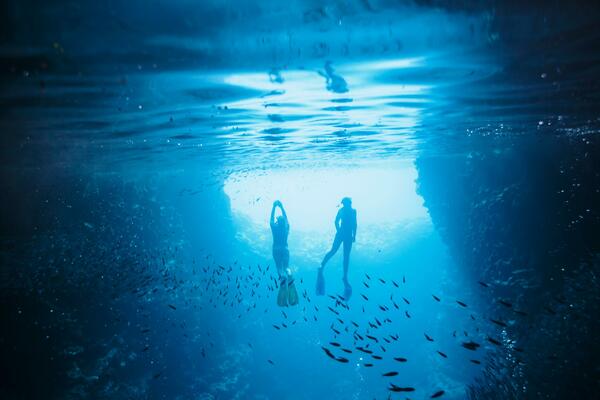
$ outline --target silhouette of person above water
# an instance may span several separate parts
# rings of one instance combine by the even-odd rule
[[[338,212],[335,219],[336,234],[331,249],[325,256],[318,271],[316,295],[325,295],[325,283],[323,275],[323,271],[326,264],[337,251],[343,243],[343,282],[345,287],[344,294],[345,299],[349,299],[352,293],[352,289],[348,281],[348,274],[349,260],[352,243],[356,240],[357,223],[356,210],[351,207],[352,202],[349,197],[344,197],[340,203],[344,206]]]
[[[279,291],[277,299],[277,305],[284,307],[290,305],[294,305],[298,304],[298,295],[294,284],[294,280],[289,269],[289,253],[287,241],[290,227],[285,209],[280,201],[276,200],[273,204],[270,219],[270,225],[273,237],[273,248],[272,252],[279,278]],[[276,208],[280,209],[281,214],[275,219]]]

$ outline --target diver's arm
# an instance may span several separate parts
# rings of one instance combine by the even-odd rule
[[[335,220],[334,224],[336,229],[336,232],[339,231],[340,227],[341,216],[342,210],[340,209],[337,214]]]
[[[354,242],[356,238],[357,226],[357,215],[356,210],[354,210],[353,217],[353,229],[352,234],[353,242]]]
[[[277,207],[277,202],[274,202],[273,205],[270,218],[270,226],[273,227],[275,222],[274,220],[276,205]]]
[[[285,210],[281,202],[278,203],[280,204],[278,204],[281,210],[283,218],[284,218],[286,225],[286,227],[289,231],[289,223],[287,215]]]

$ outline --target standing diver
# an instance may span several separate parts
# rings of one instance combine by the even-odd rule
[[[294,280],[289,269],[289,252],[287,242],[289,231],[289,224],[286,213],[281,202],[277,199],[273,204],[270,219],[270,225],[273,237],[273,255],[280,281],[280,285],[277,301],[278,305],[284,307],[290,305],[294,305],[298,304],[298,294],[294,284]],[[275,211],[278,206],[281,210],[281,214],[275,221]]]
[[[323,275],[323,270],[326,264],[337,251],[343,242],[343,282],[345,287],[344,294],[345,300],[349,299],[352,293],[352,289],[348,281],[348,274],[349,258],[352,245],[356,237],[357,223],[356,210],[351,207],[352,202],[349,197],[344,197],[341,202],[343,206],[337,213],[334,224],[336,229],[336,233],[332,247],[330,251],[325,256],[318,271],[316,295],[325,295],[325,283]]]

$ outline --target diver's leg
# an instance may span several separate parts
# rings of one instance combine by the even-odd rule
[[[283,266],[283,262],[280,250],[276,249],[273,249],[273,256],[275,263],[277,272],[280,279],[284,277],[285,275],[285,271]]]
[[[344,282],[347,282],[349,264],[349,260],[352,244],[352,240],[350,239],[345,239],[343,242],[343,278]]]
[[[326,254],[321,264],[321,268],[323,268],[333,255],[336,253],[340,246],[342,242],[340,235],[336,234],[331,250]]]
[[[291,276],[291,271],[289,268],[289,259],[290,255],[288,249],[282,250],[281,260],[282,268],[282,269],[285,276]]]

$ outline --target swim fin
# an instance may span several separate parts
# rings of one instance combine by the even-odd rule
[[[321,266],[318,271],[317,281],[316,288],[316,295],[321,296],[325,294],[325,281],[323,275],[323,269]]]
[[[349,300],[352,294],[352,288],[348,282],[346,281],[344,281],[344,298],[347,302]]]
[[[278,294],[277,299],[277,305],[281,307],[287,307],[288,305],[288,286],[285,278],[280,279],[280,285]]]
[[[298,294],[296,288],[294,284],[294,279],[292,278],[288,278],[288,302],[290,306],[294,306],[298,304],[299,300],[298,298]]]

